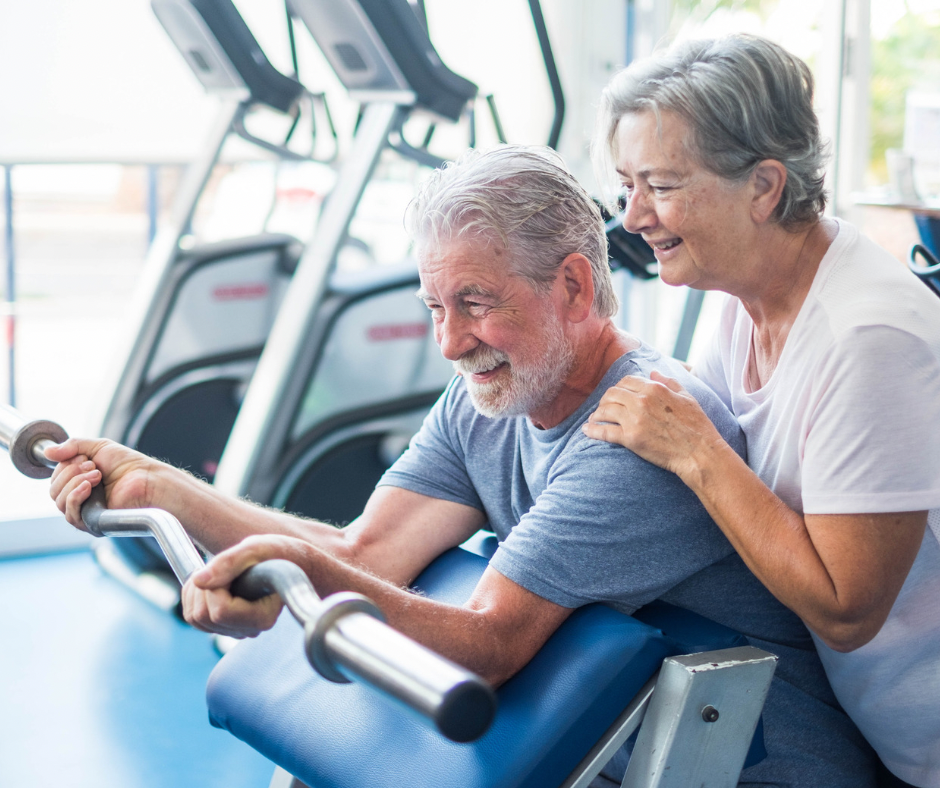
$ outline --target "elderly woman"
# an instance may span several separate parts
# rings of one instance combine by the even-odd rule
[[[813,81],[806,64],[771,42],[749,35],[687,44],[630,66],[614,78],[603,95],[596,158],[618,176],[626,199],[624,225],[653,246],[664,282],[729,293],[718,331],[696,374],[718,393],[740,421],[748,442],[747,464],[722,440],[695,402],[675,381],[654,373],[651,381],[628,376],[608,391],[584,431],[591,437],[620,443],[655,464],[674,471],[695,492],[755,575],[807,623],[838,699],[894,775],[918,787],[940,785],[940,302],[894,259],[842,220],[823,218],[825,152],[812,106]]]

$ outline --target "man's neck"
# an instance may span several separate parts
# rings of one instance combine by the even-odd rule
[[[613,363],[627,352],[637,349],[641,345],[638,339],[616,328],[610,319],[602,319],[588,330],[581,331],[575,339],[574,363],[557,395],[548,403],[528,415],[533,425],[540,429],[549,429],[558,425],[570,416],[582,405],[598,386]]]

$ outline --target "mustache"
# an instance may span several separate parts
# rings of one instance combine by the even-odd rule
[[[460,375],[469,375],[490,370],[509,360],[508,355],[503,352],[485,345],[477,348],[452,362],[454,370]]]

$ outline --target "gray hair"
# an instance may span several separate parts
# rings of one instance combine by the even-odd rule
[[[775,43],[753,35],[739,34],[720,39],[684,42],[632,64],[615,76],[602,94],[593,153],[598,178],[610,179],[615,171],[617,125],[624,114],[651,111],[658,117],[664,109],[678,114],[691,129],[690,152],[699,164],[720,177],[739,184],[747,179],[761,160],[773,159],[785,165],[788,179],[772,218],[785,228],[795,228],[817,220],[825,209],[824,171],[829,147],[821,140],[818,120],[813,109],[814,80],[807,64]]]
[[[611,317],[619,306],[611,281],[606,233],[600,210],[592,198],[567,169],[561,157],[548,147],[504,145],[486,151],[472,150],[432,174],[409,205],[405,218],[406,230],[420,249],[435,248],[459,238],[470,238],[500,244],[509,254],[513,271],[528,280],[537,292],[547,293],[564,259],[572,253],[580,253],[590,260],[595,293],[592,311],[598,317]]]

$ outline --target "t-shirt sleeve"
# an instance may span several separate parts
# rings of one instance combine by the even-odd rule
[[[429,412],[419,431],[411,440],[408,448],[380,479],[376,487],[394,486],[434,498],[460,503],[482,510],[483,506],[468,475],[463,446],[459,438],[460,420],[456,413],[456,391],[457,379],[455,378]]]
[[[852,329],[824,357],[812,380],[813,401],[804,430],[805,440],[802,473],[803,512],[813,514],[864,513],[925,510],[940,507],[940,365],[927,343],[909,332],[885,326],[869,326]]]
[[[629,613],[664,593],[699,570],[731,553],[731,548],[689,489],[674,475],[654,466],[622,447],[584,438],[576,451],[568,451],[555,465],[543,492],[497,550],[490,565],[512,581],[560,606],[572,608],[601,600]]]

